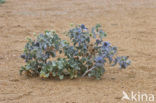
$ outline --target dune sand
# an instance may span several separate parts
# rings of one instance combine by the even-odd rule
[[[154,94],[156,97],[156,0],[6,0],[6,3],[0,5],[0,103],[134,103],[126,100],[124,101],[121,100],[122,96],[122,91],[129,93],[133,90],[135,93],[142,92],[140,93]],[[25,63],[20,57],[26,42],[26,37],[33,37],[33,32],[41,33],[47,30],[55,29],[61,38],[67,39],[62,33],[70,28],[69,23],[81,24],[85,24],[89,27],[91,27],[98,23],[102,24],[105,31],[108,35],[105,40],[110,42],[114,45],[118,47],[118,55],[129,55],[132,63],[126,70],[119,70],[118,66],[114,67],[108,68],[102,78],[102,80],[98,80],[86,78],[73,80],[42,80],[39,78],[26,77],[25,75],[20,76],[19,73],[20,66],[24,65]]]

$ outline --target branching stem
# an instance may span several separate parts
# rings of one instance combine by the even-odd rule
[[[93,70],[94,68],[95,70],[95,66],[94,66],[86,71],[85,72],[82,76],[83,77],[89,72]]]

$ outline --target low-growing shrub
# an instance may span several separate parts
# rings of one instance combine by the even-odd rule
[[[25,46],[24,51],[24,52],[21,56],[24,60],[25,58],[26,65],[21,67],[20,72],[21,75],[23,71],[25,71],[27,75],[35,75],[39,76],[43,78],[58,77],[59,79],[63,79],[66,75],[66,77],[70,77],[72,79],[74,78],[87,76],[92,77],[96,77],[98,80],[104,74],[105,70],[105,65],[108,61],[112,66],[119,64],[121,69],[125,69],[130,63],[129,59],[128,61],[128,56],[116,56],[117,52],[117,47],[112,46],[109,42],[104,41],[103,38],[106,37],[106,33],[101,29],[101,25],[97,24],[96,26],[92,28],[91,32],[89,32],[88,28],[86,28],[84,24],[81,25],[77,25],[71,29],[67,32],[67,36],[70,38],[70,42],[69,42],[65,40],[61,40],[56,33],[57,32],[51,31],[47,31],[43,34],[38,35],[35,40],[29,39]]]

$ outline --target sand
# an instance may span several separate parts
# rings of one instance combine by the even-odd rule
[[[6,4],[0,4],[0,103],[135,103],[127,100],[122,101],[122,91],[124,91],[130,95],[131,91],[143,93],[152,94],[156,96],[156,0],[6,0]],[[85,24],[89,27],[91,27],[98,23],[102,25],[105,31],[108,35],[105,41],[110,41],[113,45],[118,47],[118,55],[128,55],[133,64],[124,70],[120,70],[118,66],[114,67],[108,67],[101,80],[82,78],[71,80],[66,79],[61,81],[59,80],[43,80],[37,77],[28,77],[24,75],[20,76],[19,73],[20,66],[24,65],[25,63],[20,57],[26,42],[26,37],[33,37],[33,33],[42,33],[46,30],[56,30],[61,38],[66,39],[66,36],[62,33],[70,28],[69,23],[81,24]],[[145,101],[140,103],[146,103]],[[154,103],[156,102],[156,97]]]

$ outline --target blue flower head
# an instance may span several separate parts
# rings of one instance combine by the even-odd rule
[[[105,47],[109,47],[110,45],[110,43],[108,42],[103,42],[103,46]]]
[[[98,56],[100,57],[95,58],[95,62],[98,63],[104,63],[105,61],[102,56]]]
[[[83,24],[82,23],[80,27],[83,29],[86,29],[85,25]]]
[[[97,38],[96,43],[97,45],[101,44],[102,41],[98,39]]]
[[[128,56],[121,56],[123,57],[118,57],[118,61],[121,69],[124,68],[124,69],[129,65],[132,63],[130,62],[132,61],[128,60]]]

